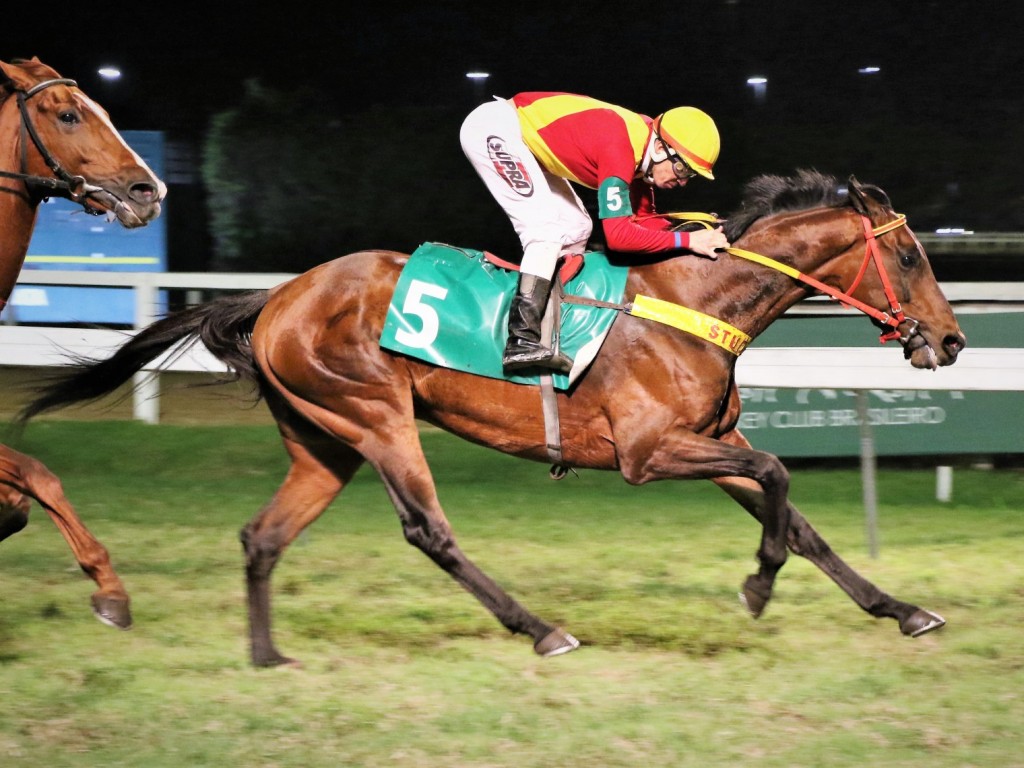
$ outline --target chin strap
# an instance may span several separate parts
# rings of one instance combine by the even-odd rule
[[[656,133],[652,131],[645,153],[640,166],[643,180],[649,184],[653,183],[653,165],[670,158],[667,151],[658,152],[655,149],[655,142],[658,137]],[[691,214],[694,215],[704,215],[702,214]]]

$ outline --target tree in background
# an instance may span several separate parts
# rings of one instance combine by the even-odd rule
[[[214,253],[211,268],[218,271],[301,271],[359,249],[394,249],[408,252],[428,240],[510,254],[518,247],[514,232],[490,196],[482,194],[482,187],[459,146],[458,131],[464,114],[450,107],[437,108],[378,106],[347,115],[322,92],[283,93],[249,80],[238,106],[214,116],[203,147],[202,175],[207,194]]]
[[[410,252],[424,241],[439,241],[517,259],[521,250],[513,230],[462,154],[457,134],[469,107],[439,98],[436,106],[379,104],[351,113],[324,91],[278,91],[249,80],[237,106],[215,115],[204,142],[202,168],[214,254],[209,268],[218,271],[301,271],[356,250],[381,248]],[[1024,229],[1024,157],[1014,150],[1014,136],[1000,129],[1011,106],[997,100],[985,108],[993,114],[955,112],[939,121],[919,104],[893,100],[873,100],[851,105],[850,114],[832,114],[813,92],[798,102],[780,100],[757,109],[726,109],[716,118],[723,136],[723,151],[713,183],[698,182],[681,194],[660,194],[658,200],[661,211],[698,210],[728,215],[739,206],[743,184],[760,173],[789,174],[800,168],[814,168],[843,180],[850,174],[884,188],[918,233],[942,226],[962,226],[977,230],[1002,231]],[[592,206],[593,193],[580,189],[583,201]]]

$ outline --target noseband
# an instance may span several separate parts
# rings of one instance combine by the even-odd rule
[[[21,171],[17,173],[6,171],[0,171],[0,177],[13,178],[24,182],[29,192],[33,197],[44,198],[50,196],[58,196],[66,198],[82,205],[85,211],[94,215],[102,215],[102,211],[88,207],[85,202],[89,192],[101,190],[88,184],[84,177],[72,175],[64,169],[43,143],[30,117],[26,103],[31,97],[50,86],[59,85],[78,86],[75,80],[63,78],[43,81],[26,91],[19,90],[15,92],[21,117]],[[31,138],[32,142],[55,177],[45,177],[28,174],[27,138]]]

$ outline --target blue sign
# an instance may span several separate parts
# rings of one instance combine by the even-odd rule
[[[166,202],[163,215],[144,227],[128,230],[116,221],[108,221],[106,217],[89,215],[78,205],[64,199],[52,198],[40,205],[37,222],[22,274],[4,314],[5,318],[19,323],[102,324],[133,325],[135,320],[134,291],[130,288],[109,288],[74,286],[31,285],[31,270],[119,271],[166,271]],[[164,178],[164,134],[159,131],[122,131],[123,138],[139,154],[158,177]],[[160,292],[158,312],[165,308],[166,300],[165,292]]]

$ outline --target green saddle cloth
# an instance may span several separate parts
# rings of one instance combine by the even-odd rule
[[[437,243],[424,243],[410,257],[395,287],[380,342],[380,346],[442,367],[523,384],[539,384],[540,375],[505,374],[502,368],[502,354],[506,343],[509,307],[518,283],[518,272],[497,266],[485,258],[483,252]],[[561,351],[577,361],[569,375],[553,374],[553,384],[558,389],[567,389],[591,363],[618,312],[614,309],[563,303],[560,335]],[[587,252],[582,269],[564,286],[565,294],[621,304],[629,268],[611,265],[602,252]]]

